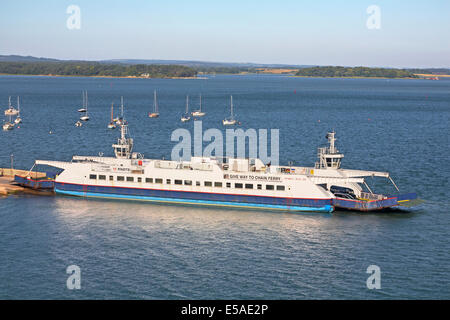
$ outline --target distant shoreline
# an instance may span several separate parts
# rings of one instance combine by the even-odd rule
[[[153,77],[131,76],[100,76],[78,75],[65,75],[43,74],[10,74],[0,73],[1,76],[30,76],[51,77],[79,77],[100,78],[111,78],[132,79],[201,79],[201,77]]]

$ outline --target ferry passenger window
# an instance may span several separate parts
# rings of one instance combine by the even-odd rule
[[[204,183],[205,188],[206,187],[211,187],[212,186],[212,182],[206,181]]]
[[[166,184],[171,184],[171,180],[170,179],[166,179]]]
[[[114,177],[113,176],[109,176],[109,180],[112,181],[114,180]]]
[[[161,183],[163,183],[163,179],[157,178],[155,179],[155,183],[163,184]]]
[[[272,185],[266,185],[266,190],[274,190],[274,186]]]
[[[123,176],[117,176],[117,181],[124,181],[125,180]]]
[[[281,185],[277,185],[276,190],[280,191],[284,191],[285,190],[285,186]]]
[[[145,182],[148,183],[153,183],[153,178],[146,178]]]
[[[222,187],[222,182],[215,182],[214,185],[216,187]]]
[[[231,188],[231,183],[229,182],[227,182],[226,185],[227,188]]]
[[[106,180],[106,176],[104,175],[99,175],[99,180]]]
[[[140,177],[137,178],[139,183],[143,182],[142,181],[142,178]]]
[[[134,182],[134,177],[128,177],[126,178],[127,182]]]
[[[243,188],[243,184],[241,183],[235,183],[235,188]]]
[[[262,185],[261,184],[257,184],[257,189],[260,190],[262,189]]]
[[[182,180],[176,180],[173,182],[177,185],[182,185]]]
[[[201,185],[199,181],[196,181],[196,186],[200,186]]]
[[[97,179],[97,175],[94,175],[92,174],[88,177],[91,179]]]
[[[190,180],[185,180],[184,183],[186,185],[192,185],[192,181]]]
[[[253,184],[245,184],[245,188],[248,189],[253,189]]]

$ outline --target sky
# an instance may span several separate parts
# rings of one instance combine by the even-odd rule
[[[292,0],[189,0],[129,0],[125,1],[113,0],[0,0],[0,54],[5,55],[13,54],[64,59],[98,60],[109,59],[149,59],[268,63],[277,64],[364,66],[379,67],[450,67],[450,0],[369,0],[318,0],[314,1]],[[73,12],[67,14],[67,8],[75,4],[80,10],[79,29],[66,27],[68,19],[73,22]],[[373,4],[379,9],[379,15],[367,11]]]

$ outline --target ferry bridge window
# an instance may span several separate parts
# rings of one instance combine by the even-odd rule
[[[117,181],[124,181],[124,179],[125,181],[124,176],[117,176]]]
[[[266,185],[266,190],[274,190],[274,185]]]
[[[142,178],[140,177],[137,178],[137,179],[139,183],[142,182]]]
[[[114,177],[113,176],[109,176],[109,180],[112,181],[114,180]]]
[[[285,186],[281,185],[277,185],[276,190],[280,191],[284,191],[285,190]]]
[[[182,185],[182,180],[176,180],[173,182],[177,185]]]
[[[262,185],[261,184],[257,184],[257,189],[260,190],[262,189]]]
[[[171,184],[171,179],[166,179],[166,184]]]
[[[196,181],[196,186],[201,186],[200,182],[198,181]]]
[[[99,175],[99,180],[106,180],[106,176],[104,175]]]
[[[134,178],[132,177],[128,177],[126,178],[127,182],[134,182]]]
[[[184,183],[186,185],[192,185],[192,181],[190,180],[185,180]]]
[[[235,183],[235,188],[243,188],[243,184],[241,183]]]
[[[145,181],[147,183],[153,183],[153,178],[146,178]]]
[[[206,181],[204,183],[205,188],[206,187],[211,187],[212,186],[212,182]]]
[[[222,187],[222,182],[215,182],[214,185],[216,187]]]
[[[245,184],[245,188],[248,189],[253,189],[253,184]]]
[[[226,185],[227,188],[231,188],[231,183],[229,182],[227,182]]]
[[[163,179],[157,178],[155,179],[155,183],[163,184],[161,183],[163,183]]]
[[[97,175],[92,174],[88,177],[91,179],[97,179]]]

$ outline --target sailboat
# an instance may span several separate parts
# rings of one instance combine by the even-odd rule
[[[14,125],[11,120],[11,115],[9,115],[9,121],[4,123],[3,126],[3,130],[6,131],[14,129]]]
[[[158,105],[157,101],[156,90],[154,92],[154,99],[153,108],[153,112],[152,112],[147,115],[151,118],[155,118],[159,117]]]
[[[20,116],[20,104],[19,95],[17,98],[18,113],[15,120],[14,119],[14,124],[18,124],[22,123],[22,120]]]
[[[85,92],[86,91],[82,91],[83,99],[83,104],[82,108],[78,109],[78,113],[79,112],[83,113],[87,111],[86,103],[87,99],[87,91]],[[86,94],[86,99],[85,97]]]
[[[81,121],[77,121],[75,124],[76,127],[81,127],[82,126],[82,122]]]
[[[87,121],[89,120],[88,111],[88,99],[87,90],[85,93],[85,111],[84,115],[80,117],[80,120],[83,121]]]
[[[189,108],[189,96],[187,96],[186,99],[186,110],[185,114],[181,117],[181,121],[184,122],[190,121],[191,118],[190,118],[188,110]]]
[[[111,110],[111,121],[108,125],[108,129],[115,129],[116,127],[116,125],[113,118],[113,109],[114,103],[112,103]]]
[[[238,120],[234,119],[233,110],[233,99],[231,95],[231,107],[230,105],[231,110],[231,114],[230,118],[227,118],[222,121],[223,123],[223,125],[234,125],[238,122],[236,121]]]
[[[200,99],[199,110],[197,110],[193,112],[192,111],[192,116],[197,117],[201,117],[205,115],[207,113],[203,112],[202,111],[202,96],[200,93]]]
[[[124,109],[123,102],[123,96],[121,96],[121,116],[113,119],[113,120],[116,124],[117,125],[122,125],[123,123],[123,107]]]
[[[18,114],[18,110],[14,108],[11,104],[11,97],[9,97],[9,106],[7,110],[5,110],[4,114],[6,115],[13,116]]]

